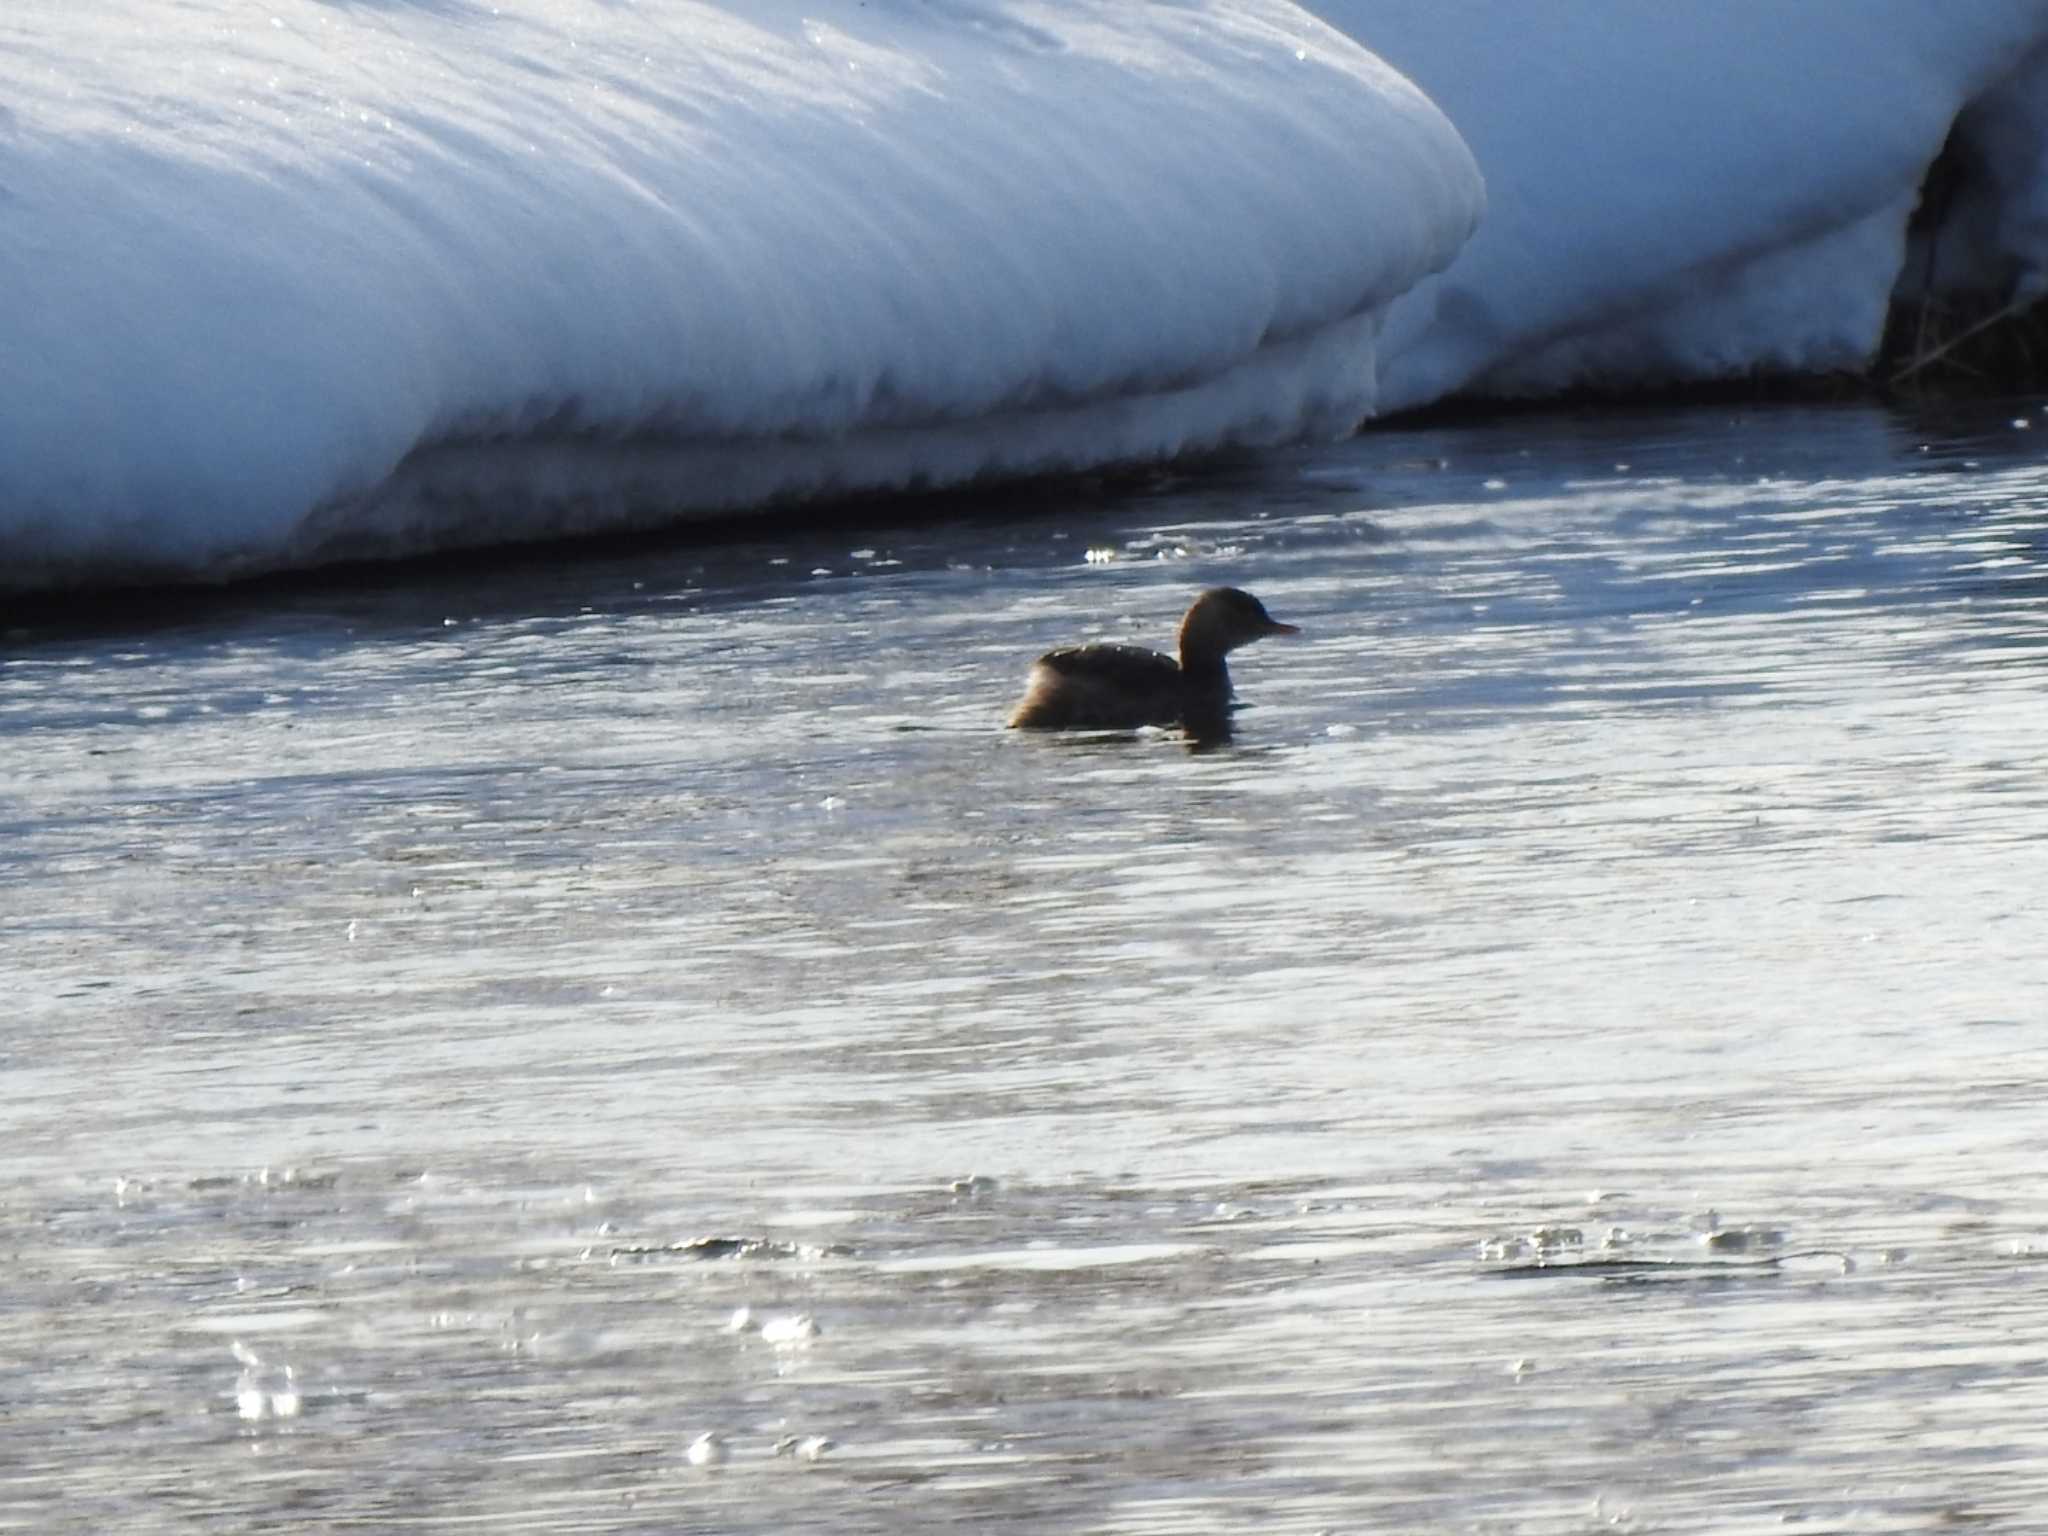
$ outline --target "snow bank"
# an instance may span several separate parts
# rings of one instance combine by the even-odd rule
[[[1946,221],[1936,286],[2039,281],[2048,266],[2048,7],[2035,0],[1975,0],[1952,6],[1917,0],[1812,0],[1798,5],[1669,0],[1651,6],[1568,0],[1519,7],[1499,0],[1311,0],[1311,7],[1406,73],[1442,106],[1471,144],[1489,183],[1488,220],[1450,272],[1396,304],[1381,343],[1383,406],[1420,405],[1452,392],[1523,394],[1726,376],[1759,367],[1793,372],[1863,366],[1875,353],[1895,286],[1922,268],[1905,260],[1920,184],[1954,128],[1971,174],[1956,217]]]
[[[1117,0],[835,0],[638,4],[616,0],[10,0],[0,33],[0,587],[197,576],[646,523],[826,490],[934,483],[1349,430],[1374,405],[1375,333],[1387,303],[1452,257],[1479,217],[1482,184],[1460,138],[1421,94],[1355,44],[1279,0],[1132,6]]]

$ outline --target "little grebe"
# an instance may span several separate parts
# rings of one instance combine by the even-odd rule
[[[1266,636],[1299,634],[1298,627],[1273,620],[1257,598],[1236,588],[1216,588],[1202,592],[1185,614],[1178,633],[1178,659],[1143,648],[1119,644],[1095,644],[1049,651],[1032,665],[1024,695],[1006,722],[1013,728],[1057,729],[1066,728],[1129,729],[1144,725],[1181,725],[1197,735],[1227,735],[1232,690],[1224,658],[1229,651]]]

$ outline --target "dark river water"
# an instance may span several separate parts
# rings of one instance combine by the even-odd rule
[[[155,610],[32,616],[0,650],[0,1529],[23,1530],[1461,1532],[2042,1531],[2048,1513],[2048,424],[2020,406],[1946,426],[1864,407],[1509,419],[1375,434],[1116,494],[1069,485],[997,506],[889,508],[756,543],[682,543],[338,579]],[[1033,654],[1090,637],[1163,644],[1194,591],[1227,581],[1306,631],[1239,654],[1236,740],[1198,753],[1171,735],[1025,736],[999,727]]]

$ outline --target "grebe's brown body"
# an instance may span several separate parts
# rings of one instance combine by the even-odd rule
[[[1008,719],[1009,727],[1036,729],[1130,729],[1145,725],[1182,726],[1199,735],[1227,734],[1232,692],[1225,657],[1232,650],[1266,636],[1299,634],[1298,627],[1273,620],[1256,597],[1233,587],[1204,591],[1187,611],[1178,633],[1178,658],[1131,645],[1097,644],[1050,651],[1033,663],[1024,695]]]

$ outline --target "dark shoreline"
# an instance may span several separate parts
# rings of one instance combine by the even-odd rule
[[[452,573],[500,573],[842,531],[868,538],[962,522],[1012,521],[1046,508],[1105,508],[1259,461],[1262,450],[1228,449],[1166,461],[1030,478],[975,481],[942,489],[911,488],[784,502],[657,527],[463,547],[393,559],[358,558],[210,580],[138,572],[135,580],[0,593],[0,650],[57,636],[162,628],[290,598],[374,587],[388,592],[445,587]],[[1865,405],[1893,411],[1938,430],[1955,417],[1980,417],[2008,403],[2015,411],[2042,409],[2048,386],[2042,370],[1993,371],[1999,360],[2048,361],[2048,302],[1992,324],[1946,312],[1939,324],[1978,326],[1937,361],[1916,369],[1902,387],[1885,382],[1898,374],[1896,339],[1926,335],[1926,323],[1917,310],[1895,310],[1879,360],[1868,371],[1801,374],[1761,370],[1724,378],[1642,387],[1586,386],[1540,396],[1462,395],[1368,421],[1361,433],[1459,427],[1545,417]]]

